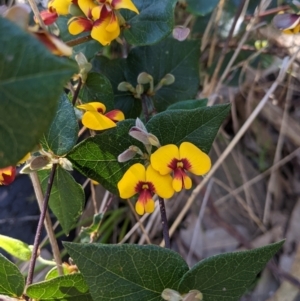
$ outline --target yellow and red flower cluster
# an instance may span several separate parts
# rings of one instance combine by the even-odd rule
[[[116,126],[116,122],[118,122],[125,119],[124,113],[116,109],[106,113],[106,108],[104,104],[99,102],[90,102],[85,104],[77,106],[77,108],[85,111],[82,118],[82,122],[84,126],[90,129],[95,130],[104,130],[115,127]]]
[[[74,36],[83,32],[91,32],[91,37],[99,42],[103,45],[107,45],[109,44],[120,35],[120,25],[123,25],[123,19],[118,10],[123,9],[128,9],[138,14],[140,13],[131,0],[55,0],[51,0],[48,5],[48,11],[42,12],[41,15],[46,25],[53,23],[59,15],[66,15],[70,14],[74,16],[69,20],[68,25],[69,32]]]
[[[183,189],[189,189],[193,186],[191,179],[186,172],[190,172],[196,175],[204,175],[211,169],[211,161],[208,155],[190,142],[182,142],[179,148],[175,145],[171,144],[160,147],[150,157],[150,164],[147,168],[139,163],[132,165],[126,172],[118,183],[119,192],[121,197],[125,199],[129,198],[139,193],[135,208],[138,214],[142,215],[146,212],[151,214],[154,210],[154,204],[153,195],[156,194],[163,198],[171,198],[175,192],[179,192]]]

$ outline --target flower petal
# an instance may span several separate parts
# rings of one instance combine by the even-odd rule
[[[190,189],[192,186],[192,182],[189,176],[181,169],[177,169],[174,173],[174,176],[172,184],[173,189],[177,192],[178,192],[185,188],[186,189]]]
[[[112,32],[116,32],[114,31],[118,30],[119,26],[118,20],[114,13],[112,13],[111,16],[110,20],[108,24],[105,29],[107,30],[105,31]]]
[[[149,165],[146,171],[146,181],[152,183],[154,187],[155,191],[155,193],[159,196],[163,198],[170,198],[174,195],[174,190],[172,186],[172,179],[171,175],[167,174],[168,175],[161,175],[160,173],[153,169],[154,168],[150,165]]]
[[[106,106],[102,103],[98,102],[91,102],[87,103],[77,106],[77,108],[82,109],[86,111],[92,111],[104,114],[106,110]]]
[[[91,21],[85,18],[81,17],[72,17],[68,22],[68,27],[69,33],[73,35],[77,35],[85,31],[89,31],[91,30],[93,25]]]
[[[128,9],[137,13],[138,14],[140,13],[134,4],[131,0],[113,0],[112,3],[113,8],[118,10],[121,9]]]
[[[97,112],[92,111],[89,111],[85,112],[82,118],[82,122],[84,126],[90,129],[95,130],[103,130],[115,127],[116,125],[115,123],[104,115]]]
[[[286,30],[295,28],[299,23],[300,21],[300,17],[298,14],[282,13],[284,14],[280,14],[276,15],[273,19],[273,22],[274,26],[281,30]]]
[[[140,194],[135,206],[135,208],[136,212],[140,215],[142,215],[146,212],[147,213],[151,213],[154,211],[155,205],[154,201],[151,194],[148,190],[143,190]]]
[[[138,163],[133,165],[125,172],[125,173],[122,178],[117,184],[119,192],[121,198],[126,199],[131,197],[137,193],[136,188],[135,190],[136,186],[139,182],[145,182],[146,178],[146,173],[145,168],[142,164]]]
[[[105,46],[106,45],[110,44],[112,40],[116,39],[119,36],[120,32],[120,28],[118,22],[116,29],[113,31],[107,31],[106,29],[110,22],[112,12],[109,13],[108,12],[104,18],[101,13],[101,19],[95,20],[93,28],[91,32],[91,34],[92,38],[96,40]],[[93,13],[94,15],[94,11],[93,9]]]
[[[96,7],[102,8],[101,7],[103,6],[95,4],[92,0],[78,0],[78,5],[85,15],[86,17],[91,18],[92,16],[92,10]]]
[[[104,115],[113,121],[116,122],[117,122],[121,121],[125,119],[125,117],[122,111],[115,109],[116,110],[109,111],[109,112]]]
[[[68,8],[69,10],[69,5],[70,5],[72,1],[70,0],[53,0],[48,2],[48,7],[51,11],[55,10],[56,13],[60,15],[68,15],[69,13]]]
[[[179,151],[177,146],[173,144],[169,144],[161,147],[154,152],[151,156],[151,159],[150,157],[152,167],[156,170],[162,175],[165,175],[172,172],[172,170],[169,166],[173,159],[179,159]]]
[[[190,172],[196,175],[203,175],[207,173],[210,170],[211,166],[211,161],[208,155],[203,152],[197,147],[193,144],[189,142],[184,142],[179,146],[180,159],[187,159],[191,166],[188,170]]]

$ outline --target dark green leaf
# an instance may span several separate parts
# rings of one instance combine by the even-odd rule
[[[89,73],[86,81],[83,85],[83,87],[80,93],[80,97],[83,103],[95,101],[101,102],[101,103],[105,104],[107,111],[114,109],[114,97],[111,84],[108,78],[101,74],[93,72],[92,72],[90,73]]]
[[[88,287],[81,274],[80,273],[76,273],[58,277],[50,280],[37,283],[31,285],[27,288],[26,293],[30,298],[36,299],[41,301],[45,300],[54,301],[93,301],[93,300],[88,290]]]
[[[159,41],[170,34],[174,26],[174,8],[177,1],[175,0],[162,1],[160,0],[135,0],[134,3],[139,11],[139,14],[137,14],[128,10],[123,10],[122,14],[125,19],[128,26],[123,32],[124,36],[128,43],[135,45],[146,45],[153,44]]]
[[[211,1],[203,0],[187,0],[187,4],[188,4],[187,10],[191,12],[196,15],[204,16],[208,14],[213,11],[213,10],[217,5],[219,2],[219,0],[209,0]]]
[[[161,294],[165,288],[176,289],[181,277],[188,271],[188,267],[184,260],[176,252],[156,246],[121,245],[85,244],[64,243],[67,250],[77,265],[87,283],[94,301],[112,300],[125,301],[150,300],[155,301],[162,301]]]
[[[208,99],[204,99],[198,100],[199,99],[195,100],[184,100],[171,105],[166,109],[171,110],[175,110],[182,109],[189,110],[207,106]]]
[[[25,285],[24,277],[22,275],[18,268],[1,254],[0,255],[0,294],[1,294],[13,297],[19,297],[22,295]]]
[[[166,39],[159,43],[152,46],[136,47],[132,49],[126,60],[122,59],[110,61],[97,56],[92,62],[95,69],[108,77],[111,81],[115,95],[115,106],[119,109],[123,111],[126,117],[139,117],[141,110],[141,100],[136,98],[129,92],[121,92],[117,90],[118,84],[123,81],[129,82],[134,87],[136,87],[138,75],[142,72],[146,72],[152,76],[154,80],[154,85],[157,85],[166,74],[172,74],[175,78],[175,82],[168,86],[164,86],[158,90],[152,98],[157,111],[163,111],[170,105],[179,101],[192,98],[196,95],[199,84],[199,70],[198,63],[200,52],[199,43],[194,41],[186,41],[180,42],[173,39]],[[150,86],[145,86],[147,92]]]
[[[72,176],[64,169],[58,166],[56,171],[54,180],[51,192],[49,204],[50,208],[59,221],[65,233],[68,234],[73,227],[76,223],[82,212],[84,206],[85,198],[83,190],[81,185],[77,184]],[[42,170],[38,172],[44,194],[46,190],[49,175],[49,171]]]
[[[62,94],[60,98],[58,108],[56,114],[48,131],[44,136],[48,150],[50,150],[56,155],[61,156],[65,154],[73,148],[76,143],[78,136],[78,124],[77,119],[75,115],[74,109],[72,105],[65,94]]]
[[[168,110],[154,116],[146,125],[148,131],[156,135],[162,145],[171,144],[175,144],[179,146],[183,141],[191,142],[205,152],[208,153],[222,123],[227,116],[230,110],[230,105],[226,104],[227,105],[217,105],[210,107],[206,107],[190,110]]]
[[[134,145],[142,146],[138,143],[139,142],[128,135],[129,129],[135,124],[135,120],[125,120],[117,124],[117,127],[106,131],[102,134],[89,138],[79,144],[68,154],[68,158],[73,164],[73,166],[86,176],[99,182],[108,190],[115,194],[118,194],[117,185],[118,182],[130,165],[140,161],[137,157],[125,163],[119,163],[117,160],[118,155],[125,151],[129,146]]]
[[[77,69],[75,65],[70,61],[64,58],[53,56],[39,41],[16,25],[4,18],[0,18],[0,32],[5,34],[0,34],[0,44],[6,47],[0,47],[0,93],[1,97],[0,108],[0,147],[0,168],[5,166],[14,165],[28,152],[32,150],[48,127],[52,120],[57,106],[57,102],[64,86],[67,81]]]
[[[203,260],[198,263],[188,272],[184,276],[179,285],[179,293],[186,293],[193,289],[199,290],[203,295],[203,300],[208,301],[238,301],[241,297],[251,285],[260,271],[264,268],[267,263],[283,245],[284,241],[283,241],[260,248],[247,251],[223,254],[217,255]]]
[[[127,81],[124,73],[126,66],[126,60],[122,59],[109,60],[108,58],[101,56],[97,56],[92,62],[94,69],[98,72],[103,73],[110,81],[112,85],[114,94],[114,98],[115,108],[119,109],[124,113],[126,118],[134,118],[140,115],[142,109],[141,100],[134,98],[130,92],[123,92],[118,90],[117,88],[120,82]]]

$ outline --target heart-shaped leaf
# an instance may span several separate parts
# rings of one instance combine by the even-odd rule
[[[65,154],[73,148],[76,143],[78,136],[78,124],[77,119],[75,115],[74,109],[72,105],[65,94],[62,94],[60,98],[58,108],[56,114],[48,131],[44,136],[43,143],[45,150],[50,150],[56,155],[61,156]]]
[[[210,107],[201,107],[197,109],[189,110],[168,110],[154,116],[146,125],[148,131],[156,135],[162,145],[171,144],[175,144],[179,146],[183,141],[191,142],[205,152],[208,153],[222,123],[227,116],[230,110],[230,105],[226,104],[224,105],[217,105]]]
[[[59,221],[66,235],[75,225],[83,210],[85,199],[84,193],[82,188],[66,170],[58,166],[55,175],[53,185],[51,191],[49,203],[50,208]],[[42,187],[45,194],[47,186],[49,175],[49,170],[42,170],[38,172]]]
[[[161,294],[165,288],[176,289],[181,278],[188,270],[188,266],[178,253],[167,249],[152,245],[147,246],[133,245],[128,244],[122,245],[84,244],[64,243],[64,245],[75,262],[86,281],[94,301],[107,300],[132,301],[143,300],[162,301]]]
[[[1,97],[0,108],[0,147],[0,168],[16,164],[27,153],[33,149],[50,124],[57,108],[57,102],[64,86],[67,81],[77,69],[74,63],[64,58],[53,56],[48,49],[30,34],[24,31],[18,26],[4,18],[0,18],[0,32],[5,34],[0,34],[0,44],[6,47],[0,47],[0,93]]]

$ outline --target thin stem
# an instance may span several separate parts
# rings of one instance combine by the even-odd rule
[[[165,206],[164,199],[160,197],[158,197],[159,204],[160,208],[161,216],[161,220],[163,231],[163,235],[165,243],[165,247],[170,249],[170,239],[169,232],[168,221],[167,219]]]
[[[88,36],[81,37],[76,39],[71,40],[66,42],[65,44],[71,47],[84,43],[93,39],[92,38],[89,34]]]
[[[59,275],[63,275],[62,263],[59,249],[55,235],[54,230],[55,227],[53,227],[51,219],[48,211],[47,210],[44,223],[45,227],[49,240],[51,246],[54,259],[57,266],[58,273]],[[39,179],[36,171],[29,174],[31,175],[30,176],[35,194],[40,210],[40,212],[42,212],[43,206],[43,201],[44,197]]]
[[[77,87],[74,93],[72,101],[72,105],[75,106],[79,93],[80,90],[82,85],[82,81],[81,77],[79,77]]]
[[[144,94],[141,95],[142,107],[145,120],[146,124],[149,120],[150,118],[149,114],[148,105],[147,101],[148,103],[148,96]]]
[[[29,268],[28,275],[26,283],[26,287],[27,287],[32,283],[33,279],[34,270],[36,261],[38,255],[39,243],[46,214],[51,191],[57,166],[57,164],[53,164],[49,179],[48,180],[48,184],[46,193],[44,199],[43,207],[41,213],[34,241],[34,244],[31,258]]]

